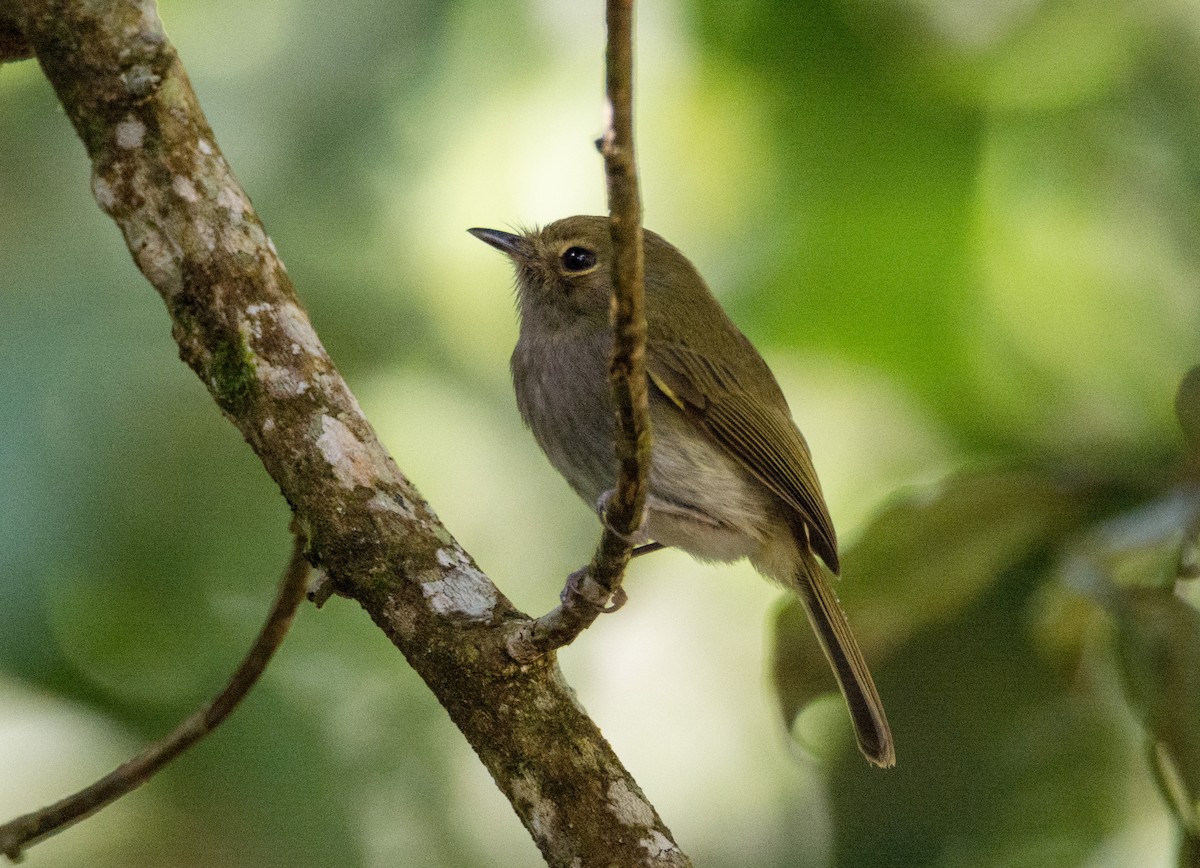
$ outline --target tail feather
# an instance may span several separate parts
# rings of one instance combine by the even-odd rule
[[[813,557],[809,554],[799,567],[794,586],[804,606],[810,623],[830,663],[848,706],[860,749],[869,761],[885,769],[895,764],[894,744],[882,703],[869,670],[834,591]]]

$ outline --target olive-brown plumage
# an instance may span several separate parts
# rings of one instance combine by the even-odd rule
[[[767,364],[723,311],[690,261],[657,234],[644,231],[645,306],[648,336],[646,352],[653,446],[645,524],[645,539],[680,548],[704,560],[730,561],[745,557],[761,572],[798,594],[846,699],[862,751],[875,765],[894,765],[892,738],[876,688],[836,597],[815,556],[819,556],[835,574],[839,571],[836,536],[806,442],[793,422],[786,400]],[[612,343],[610,324],[612,246],[608,218],[577,215],[521,235],[476,228],[471,233],[510,256],[516,270],[521,332],[510,363],[519,410],[553,465],[589,505],[596,506],[615,481],[614,424],[607,369]]]

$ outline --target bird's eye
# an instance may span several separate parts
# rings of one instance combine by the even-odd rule
[[[596,264],[596,254],[590,250],[576,245],[567,249],[561,256],[561,261],[564,269],[571,272],[579,272],[588,270]]]

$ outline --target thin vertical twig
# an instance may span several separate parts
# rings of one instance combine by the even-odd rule
[[[600,143],[606,174],[614,255],[612,321],[614,344],[609,372],[616,417],[616,446],[618,474],[614,495],[607,504],[605,533],[591,567],[592,579],[605,588],[613,591],[619,584],[631,552],[630,540],[638,531],[642,522],[650,464],[651,442],[645,362],[647,330],[644,307],[644,259],[639,188],[633,137],[633,0],[611,0],[607,5],[608,42],[606,70],[610,122]]]
[[[643,520],[651,457],[651,441],[645,361],[647,330],[644,307],[644,260],[639,189],[633,137],[633,0],[608,0],[607,9],[606,93],[607,121],[605,131],[597,145],[604,160],[614,257],[611,317],[613,344],[609,373],[615,416],[615,446],[618,471],[612,495],[607,502],[601,539],[589,565],[572,576],[564,590],[561,605],[544,616],[516,627],[509,643],[510,654],[525,662],[571,642],[602,613],[619,607],[625,598],[620,585]]]

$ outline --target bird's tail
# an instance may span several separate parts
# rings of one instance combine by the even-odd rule
[[[809,620],[829,661],[848,706],[860,749],[869,761],[885,769],[895,764],[894,744],[882,703],[864,658],[834,591],[825,575],[810,552],[804,552],[793,587],[802,601]]]

